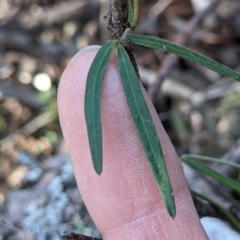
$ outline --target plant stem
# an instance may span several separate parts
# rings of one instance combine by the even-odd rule
[[[121,39],[123,45],[127,52],[134,67],[136,73],[139,79],[140,79],[139,71],[135,60],[133,52],[134,52],[131,41],[126,37],[125,38],[126,32],[132,31],[132,29],[131,28],[127,28],[128,24],[128,10],[127,1],[125,0],[110,0],[110,10],[106,17],[105,18],[107,22],[107,27],[110,34],[112,38],[117,40]]]
[[[128,12],[126,0],[110,0],[110,9],[109,13],[105,16],[105,18],[107,22],[107,27],[110,34],[113,39],[118,40],[121,38],[124,32],[127,27],[127,20]]]
[[[138,68],[134,55],[133,51],[134,53],[134,50],[132,44],[132,43],[128,37],[124,37],[122,40],[122,42],[123,46],[127,52],[129,57],[131,61],[137,76],[140,81],[140,76]]]

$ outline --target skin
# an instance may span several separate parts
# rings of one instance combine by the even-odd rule
[[[108,66],[104,80],[102,96],[102,120],[103,142],[103,172],[99,177],[93,169],[88,140],[84,111],[84,99],[87,74],[91,64],[99,48],[98,46],[92,46],[83,50],[72,59],[62,76],[60,83],[58,95],[58,104],[61,127],[70,152],[76,178],[81,194],[90,214],[105,240],[123,240],[134,239],[153,240],[157,239],[166,240],[201,240],[208,239],[201,225],[192,201],[179,159],[145,91],[144,94],[155,123],[162,146],[175,197],[177,213],[174,220],[169,217],[162,200],[161,196],[150,169],[132,120],[123,91],[119,75],[115,56],[112,57]]]

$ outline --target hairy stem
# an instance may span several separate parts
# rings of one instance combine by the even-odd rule
[[[107,22],[107,27],[110,34],[113,39],[119,40],[122,36],[124,32],[127,27],[127,21],[128,13],[127,4],[126,0],[110,0],[110,11],[105,17],[105,18]]]
[[[110,0],[110,10],[106,17],[105,18],[107,22],[107,27],[110,34],[113,39],[122,40],[122,43],[128,54],[134,67],[136,73],[139,79],[140,79],[140,77],[137,65],[134,56],[133,52],[134,52],[131,42],[128,38],[124,37],[124,35],[125,31],[130,29],[129,27],[127,30],[128,22],[128,8],[130,7],[129,2],[126,1],[128,0]],[[138,0],[134,0],[134,6],[137,10],[133,10],[136,11],[138,15],[138,4]],[[136,16],[134,21],[137,21]],[[135,26],[136,24],[138,22],[135,22]]]

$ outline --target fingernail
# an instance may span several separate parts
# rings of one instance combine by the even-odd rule
[[[102,46],[96,45],[92,45],[88,46],[82,49],[73,56],[73,58],[77,57],[78,55],[84,53],[82,52],[88,51],[94,49],[98,49]]]

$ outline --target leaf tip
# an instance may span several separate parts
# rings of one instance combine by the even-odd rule
[[[166,207],[169,214],[172,219],[174,219],[176,215],[176,208],[174,200],[173,201],[172,202],[170,201],[166,203]],[[172,195],[173,199],[174,199],[174,195],[172,192]]]
[[[99,175],[101,175],[102,171],[102,164],[94,164],[94,168],[95,172]]]
[[[169,214],[172,219],[174,219],[176,215],[176,210],[175,205],[173,208],[169,208],[168,211]]]

